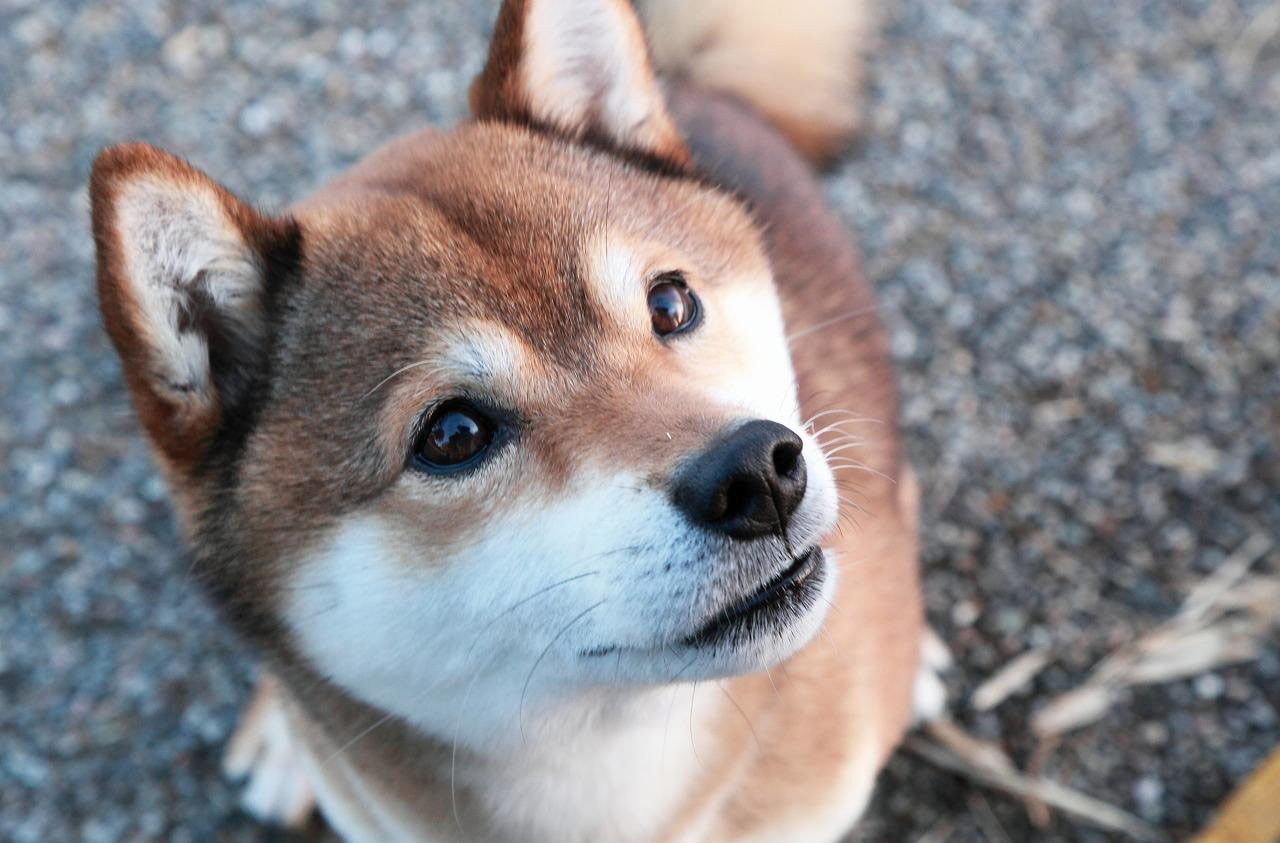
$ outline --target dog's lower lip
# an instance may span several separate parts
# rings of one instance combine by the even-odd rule
[[[791,565],[779,575],[737,602],[722,610],[698,631],[683,641],[684,645],[693,647],[704,646],[719,639],[736,626],[752,616],[777,604],[790,595],[794,595],[804,588],[813,574],[819,569],[823,558],[822,550],[815,545],[796,557]]]
[[[763,585],[756,591],[720,612],[697,632],[678,642],[679,646],[695,648],[708,646],[723,638],[738,625],[749,619],[755,614],[778,604],[784,595],[796,593],[810,586],[824,558],[821,548],[814,546],[795,557],[791,565],[776,577]],[[581,656],[589,658],[598,658],[632,648],[606,645],[582,651]]]

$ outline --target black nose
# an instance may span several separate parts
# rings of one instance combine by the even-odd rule
[[[675,503],[693,522],[740,539],[782,533],[806,491],[806,467],[801,453],[803,444],[799,436],[785,426],[767,420],[754,420],[739,427],[721,438],[678,472],[672,494]]]

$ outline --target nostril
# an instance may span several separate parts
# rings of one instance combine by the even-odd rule
[[[801,451],[801,445],[790,442],[780,442],[774,448],[772,454],[773,466],[777,477],[784,478],[790,478],[796,470],[799,462]]]
[[[724,491],[724,508],[720,517],[725,520],[732,520],[747,515],[752,508],[756,493],[754,484],[744,479],[739,478],[731,481]]]

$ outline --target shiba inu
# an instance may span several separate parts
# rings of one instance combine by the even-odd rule
[[[201,584],[266,661],[263,679],[226,756],[230,774],[248,777],[244,805],[265,820],[300,823],[316,808],[349,841],[789,841],[836,841],[862,813],[877,772],[910,721],[921,650],[916,484],[898,444],[896,390],[885,333],[843,227],[826,205],[809,163],[833,154],[857,123],[857,55],[869,23],[861,0],[654,0],[635,9],[623,0],[507,0],[500,11],[487,64],[471,90],[474,120],[397,139],[281,215],[261,213],[182,160],[140,143],[109,148],[96,161],[90,182],[101,308],[139,415],[169,482]]]

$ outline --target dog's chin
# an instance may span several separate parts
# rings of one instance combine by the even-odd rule
[[[727,677],[762,671],[788,659],[816,637],[831,605],[838,570],[816,545],[798,554],[784,571],[719,610],[679,640],[651,648],[603,648],[582,654],[589,661],[606,664],[614,681],[681,682]]]

